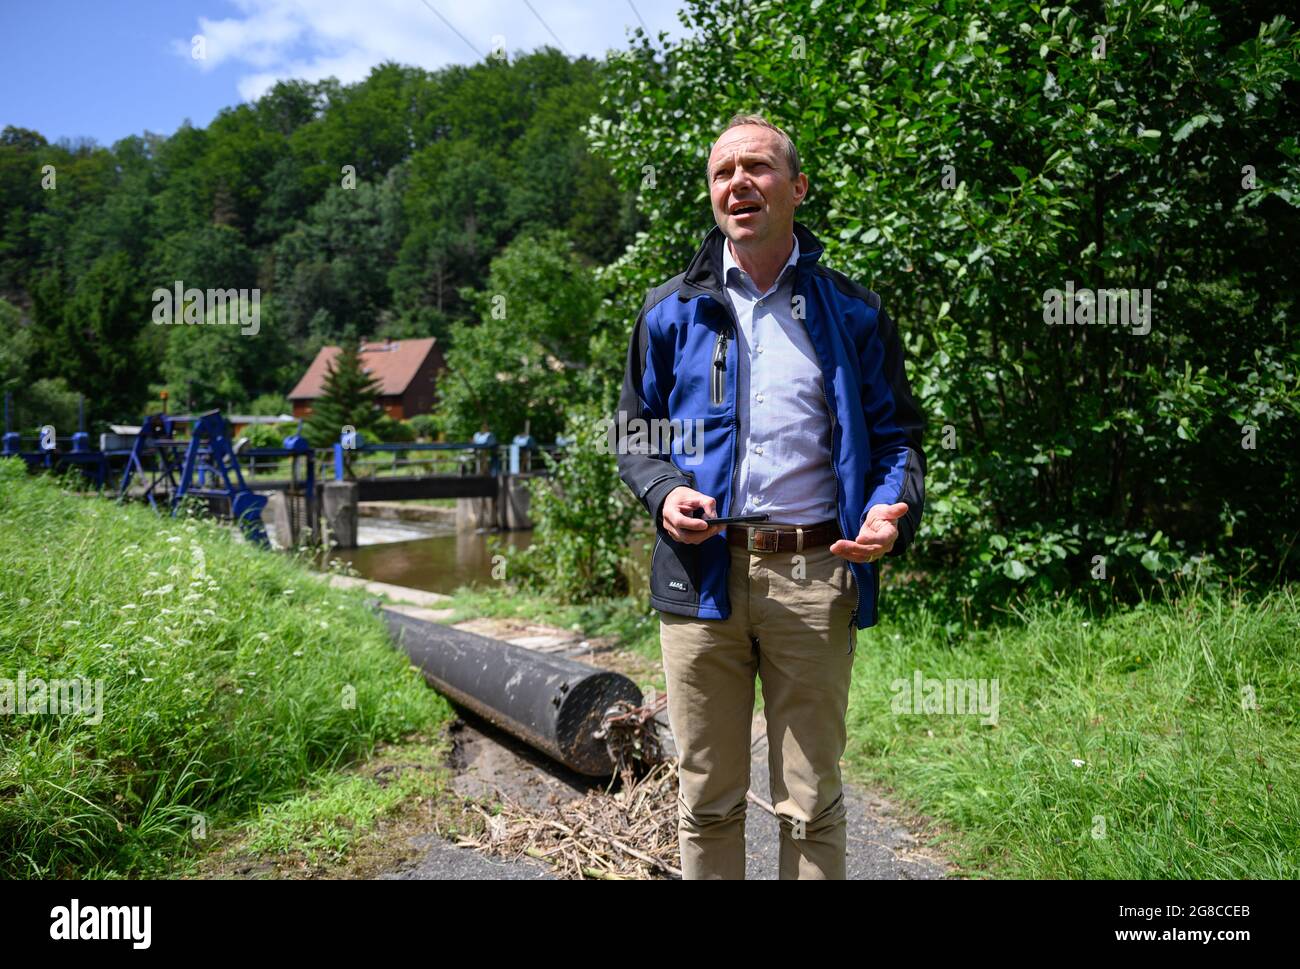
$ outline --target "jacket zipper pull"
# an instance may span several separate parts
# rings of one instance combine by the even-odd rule
[[[727,345],[727,336],[725,332],[720,334],[713,361],[713,403],[721,405],[723,397],[724,379]]]

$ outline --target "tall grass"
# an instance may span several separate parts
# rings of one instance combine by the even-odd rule
[[[1173,602],[1145,604],[1098,618],[1067,602],[1031,607],[1016,623],[948,639],[941,620],[927,613],[896,617],[860,635],[851,699],[847,759],[851,775],[891,784],[903,798],[960,833],[950,846],[969,873],[1042,878],[1300,878],[1300,603],[1292,586],[1247,603],[1225,592],[1189,592]],[[896,711],[894,701],[918,671],[932,680],[999,680],[997,725],[981,725],[979,713]]]
[[[259,806],[292,795],[310,775],[369,753],[378,742],[437,725],[451,710],[391,645],[382,621],[366,609],[359,594],[330,589],[293,560],[246,545],[229,528],[209,521],[169,519],[148,509],[68,494],[55,480],[30,478],[17,460],[2,460],[0,472],[0,680],[81,679],[103,681],[102,722],[91,713],[0,713],[0,875],[8,877],[117,877],[165,870],[170,856],[194,851],[208,829],[249,815]]]

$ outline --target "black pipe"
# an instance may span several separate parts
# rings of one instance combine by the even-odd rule
[[[640,707],[643,695],[634,682],[619,673],[599,669],[571,659],[541,653],[432,622],[418,620],[387,608],[381,610],[394,638],[433,687],[447,697],[578,772],[590,776],[609,776],[616,768],[603,741],[594,737],[606,713],[619,700],[627,700]]]

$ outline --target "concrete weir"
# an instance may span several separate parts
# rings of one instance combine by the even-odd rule
[[[381,611],[397,644],[423,672],[427,681],[444,695],[581,774],[606,777],[616,769],[603,740],[595,737],[607,712],[619,699],[642,705],[642,691],[626,676],[562,657],[547,654],[413,618],[386,607]]]

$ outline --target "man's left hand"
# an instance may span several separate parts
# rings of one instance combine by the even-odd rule
[[[895,521],[908,513],[908,505],[902,501],[891,505],[878,504],[871,507],[855,541],[839,540],[830,545],[830,552],[854,562],[872,562],[882,557],[892,549],[899,535]]]

